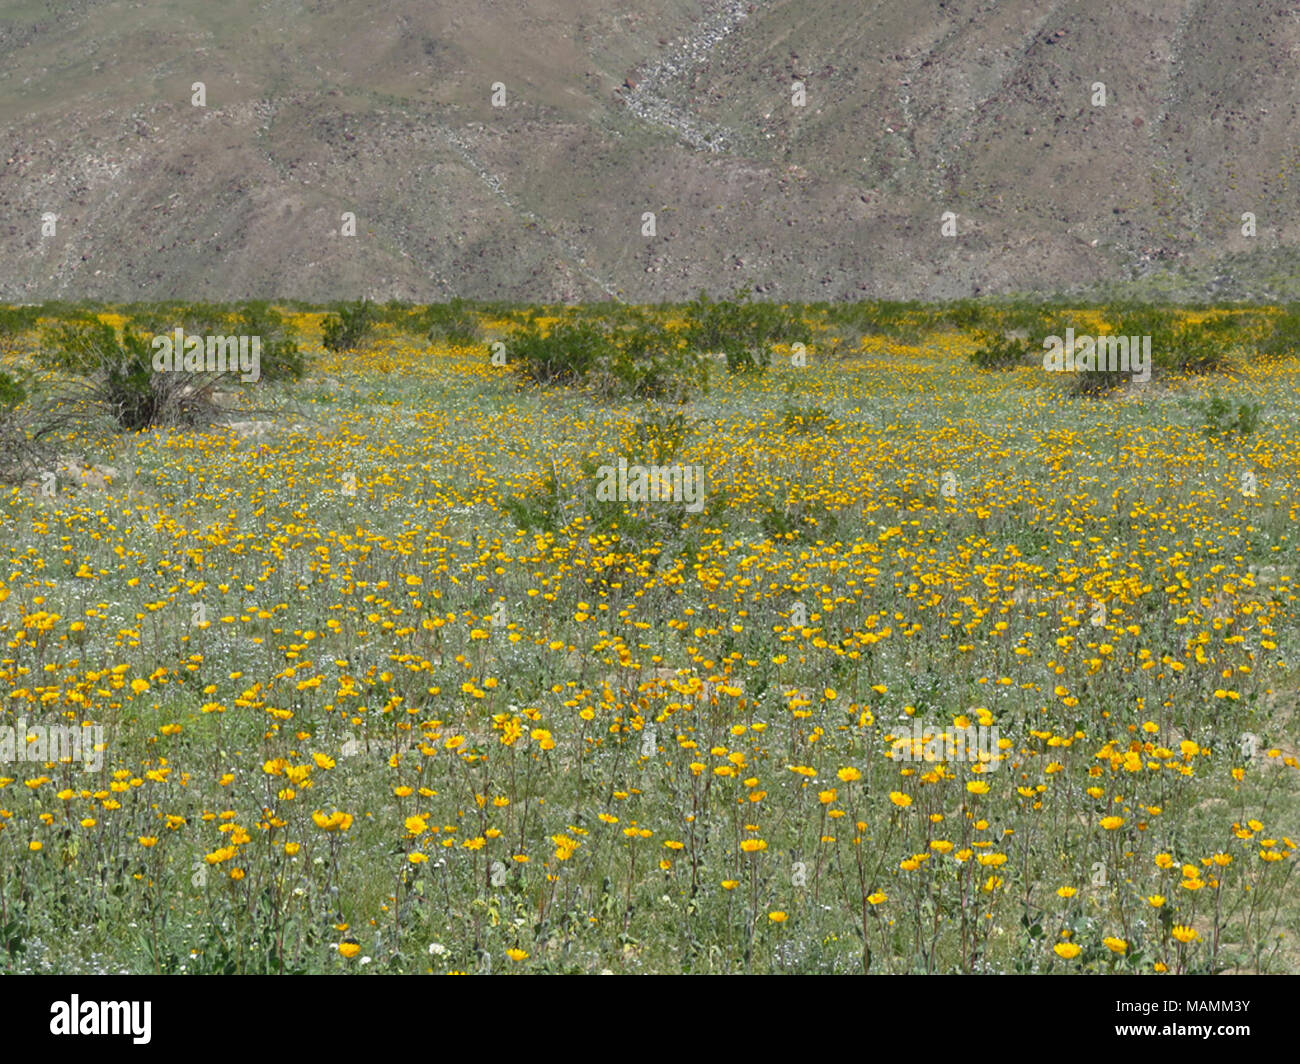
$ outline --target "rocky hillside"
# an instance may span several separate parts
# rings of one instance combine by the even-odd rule
[[[675,299],[747,288],[771,299],[940,298],[1009,291],[1087,291],[1115,287],[1219,298],[1300,296],[1300,143],[1296,143],[1300,12],[1284,0],[753,0],[650,0],[634,5],[596,0],[371,0],[170,0],[165,6],[115,0],[11,0],[0,13],[0,299],[341,298]]]

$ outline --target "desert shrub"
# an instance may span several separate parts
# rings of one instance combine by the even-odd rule
[[[111,325],[92,319],[88,320],[61,320],[48,324],[41,329],[37,360],[43,367],[76,374],[88,374],[98,367],[105,352],[117,347],[117,333]]]
[[[481,343],[483,332],[479,319],[467,301],[456,297],[444,304],[436,304],[425,308],[419,317],[424,335],[431,341],[439,341],[458,346],[469,346]]]
[[[0,347],[9,347],[20,337],[35,327],[37,319],[37,307],[0,307]]]
[[[122,312],[128,317],[132,327],[138,332],[159,335],[171,332],[179,326],[189,331],[189,325],[185,319],[185,308],[183,304],[172,302],[147,304],[129,304],[122,307]]]
[[[187,333],[205,336],[211,334],[215,335],[224,334],[229,331],[230,312],[225,305],[200,302],[185,305],[181,313],[181,322]]]
[[[115,334],[95,351],[96,360],[87,374],[90,404],[109,414],[119,427],[128,431],[141,431],[157,425],[196,425],[210,419],[214,406],[210,396],[223,375],[188,372],[154,372],[153,349],[149,338],[126,330],[119,341]]]
[[[41,304],[35,308],[38,317],[50,321],[81,322],[98,321],[98,314],[108,309],[103,305],[97,302],[86,300],[72,302],[61,300],[52,300]]]
[[[1288,356],[1300,352],[1300,304],[1293,303],[1286,306],[1282,314],[1273,319],[1270,332],[1257,344],[1257,349],[1260,354],[1271,356]]]
[[[663,330],[652,324],[643,324],[615,334],[615,349],[608,368],[606,392],[641,399],[682,401],[698,388],[708,388],[708,363],[694,351]]]
[[[561,526],[562,508],[557,481],[553,476],[547,476],[540,488],[530,493],[505,496],[502,500],[502,508],[518,529],[529,531],[554,532]]]
[[[1006,333],[1023,332],[1033,343],[1051,335],[1060,335],[1065,329],[1065,307],[1058,303],[1048,303],[1025,300],[1014,300],[996,310],[1001,330]]]
[[[770,361],[769,353],[765,350],[738,339],[727,339],[719,345],[724,356],[729,371],[733,373],[761,373],[765,371]]]
[[[970,332],[977,331],[991,322],[994,312],[992,308],[978,303],[972,300],[958,300],[941,309],[941,317],[957,329]]]
[[[751,301],[747,294],[739,294],[731,300],[714,301],[703,292],[685,308],[688,325],[686,332],[688,344],[698,352],[721,352],[725,354],[728,367],[732,372],[762,372],[770,361],[770,348],[773,343],[792,342],[808,338],[808,328],[801,318],[791,313],[789,308],[775,304]]]
[[[1110,394],[1132,381],[1132,373],[1119,369],[1095,369],[1070,374],[1070,388],[1076,394],[1090,398],[1100,398]]]
[[[305,357],[280,313],[266,301],[251,301],[240,306],[235,322],[233,334],[261,337],[261,370],[262,380],[299,380],[305,371]]]
[[[368,299],[352,304],[339,304],[334,311],[325,318],[323,325],[323,347],[335,352],[355,349],[371,334],[377,319],[377,314]]]
[[[526,379],[543,384],[577,385],[583,382],[598,364],[612,364],[617,352],[614,341],[605,330],[596,325],[583,322],[557,324],[546,334],[533,321],[527,326],[519,331],[508,344],[508,362]]]
[[[1196,405],[1204,418],[1202,432],[1211,438],[1230,433],[1243,437],[1253,434],[1259,426],[1263,407],[1261,403],[1238,402],[1235,406],[1231,401],[1216,394]]]
[[[1222,371],[1230,366],[1232,352],[1237,345],[1238,324],[1235,318],[1225,317],[1201,323],[1183,322],[1176,326],[1169,335],[1167,348],[1162,349],[1163,359],[1157,353],[1153,338],[1153,360],[1163,368],[1186,373],[1208,373]]]
[[[1106,314],[1107,320],[1113,323],[1110,332],[1124,335],[1151,336],[1154,350],[1161,339],[1168,339],[1172,334],[1178,317],[1174,308],[1160,305],[1131,302],[1118,302],[1108,308]]]
[[[576,320],[598,322],[609,328],[630,329],[656,326],[658,317],[647,308],[633,304],[627,304],[610,301],[586,304],[575,308],[568,308],[568,313]]]
[[[654,546],[662,550],[678,544],[682,533],[700,515],[689,512],[684,501],[667,499],[636,501],[598,498],[597,489],[605,474],[602,465],[614,466],[615,459],[605,459],[603,463],[594,457],[587,457],[582,464],[585,526],[609,538],[623,549],[611,551],[609,573],[634,572],[634,568],[623,569],[625,565],[635,566],[637,554]],[[657,464],[665,459],[656,459],[649,451],[635,455],[630,465]]]
[[[10,373],[0,371],[0,483],[20,483],[33,477],[40,469],[48,469],[54,460],[56,435],[70,429],[75,418],[75,410],[44,402],[37,395],[37,385],[30,374],[23,372]]]
[[[535,320],[520,329],[507,344],[507,361],[523,379],[532,383],[588,388],[604,398],[624,397],[648,400],[682,401],[698,387],[708,387],[708,366],[699,356],[657,325],[647,321],[624,328],[610,327],[598,321],[580,320],[556,324],[545,333]]]
[[[823,312],[827,323],[842,333],[855,336],[859,339],[864,336],[883,336],[903,344],[916,345],[922,340],[928,324],[928,317],[921,305],[913,302],[881,301],[873,300],[852,303],[828,305]]]
[[[669,462],[677,456],[689,430],[689,426],[683,413],[670,414],[664,411],[653,411],[639,419],[633,428],[632,439],[637,454],[641,459],[658,463]]]
[[[985,370],[1005,369],[1017,365],[1026,353],[1026,345],[1024,341],[1012,339],[999,332],[978,332],[979,345],[969,356],[971,362],[980,369]]]
[[[834,432],[837,426],[830,418],[828,411],[821,407],[793,405],[787,403],[782,410],[782,425],[785,433],[808,434]]]
[[[22,379],[4,372],[0,371],[0,410],[11,410],[22,404],[27,398],[27,387]]]
[[[29,436],[23,417],[22,409],[28,397],[28,392],[24,380],[4,372],[0,372],[0,483],[14,483],[25,479],[33,469],[35,464],[29,456]]]
[[[222,382],[237,380],[237,373],[213,373],[179,370],[156,372],[153,365],[154,351],[151,338],[126,327],[120,337],[111,325],[97,322],[77,322],[52,325],[43,334],[40,358],[47,366],[75,375],[72,383],[61,396],[63,408],[107,415],[121,430],[138,431],[158,425],[195,425],[211,423],[219,411],[211,395]]]
[[[261,341],[260,367],[263,380],[290,380],[300,378],[305,370],[305,359],[279,312],[266,301],[249,301],[226,308],[211,304],[192,304],[170,303],[151,305],[132,305],[125,308],[134,333],[151,337],[172,334],[178,326],[188,335],[205,337],[210,335],[259,337]]]
[[[840,519],[838,512],[830,509],[818,499],[802,499],[792,496],[783,505],[769,504],[763,508],[759,516],[760,526],[765,536],[774,540],[781,539],[792,541],[807,538],[833,537],[838,532]]]

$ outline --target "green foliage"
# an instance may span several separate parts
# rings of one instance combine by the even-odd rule
[[[928,314],[921,304],[913,302],[874,301],[828,305],[824,312],[827,323],[843,332],[855,334],[859,340],[862,336],[883,336],[902,344],[915,345],[921,342],[928,327]]]
[[[22,379],[0,370],[0,417],[6,412],[10,412],[25,402],[28,396],[27,387]]]
[[[636,422],[633,431],[633,440],[636,452],[642,459],[659,464],[669,462],[677,456],[689,430],[685,416],[681,413],[669,414],[662,411],[653,411]]]
[[[0,306],[0,341],[19,336],[35,327],[39,308],[33,307],[18,307]]]
[[[94,371],[100,364],[104,353],[117,349],[117,334],[111,325],[94,320],[59,320],[42,328],[37,356],[38,363],[48,368],[84,375]]]
[[[45,366],[81,377],[84,387],[71,398],[75,402],[108,415],[119,428],[137,432],[160,424],[195,425],[210,421],[215,409],[211,396],[220,381],[232,375],[184,371],[162,372],[154,371],[152,338],[127,327],[120,336],[113,327],[103,322],[60,322],[44,330],[39,358]]]
[[[1237,319],[1225,317],[1197,324],[1183,322],[1174,329],[1169,339],[1170,347],[1161,360],[1153,338],[1153,360],[1159,365],[1182,372],[1199,374],[1223,371],[1231,365],[1231,352],[1237,341]]]
[[[786,307],[771,303],[751,301],[747,293],[738,293],[734,300],[713,301],[702,291],[686,308],[688,344],[697,352],[724,352],[730,372],[763,372],[769,363],[771,344],[792,342],[808,338],[808,328],[801,319]]]
[[[607,395],[620,395],[640,399],[682,401],[698,387],[708,389],[708,362],[659,327],[647,323],[634,326],[616,336],[616,344],[605,385],[600,390]]]
[[[440,341],[457,346],[473,346],[483,341],[483,331],[479,319],[467,301],[458,297],[444,304],[436,304],[425,308],[419,319],[429,341]]]
[[[610,333],[596,325],[584,322],[557,324],[546,334],[533,321],[524,328],[509,342],[507,359],[517,372],[533,382],[544,384],[576,385],[584,381],[598,364],[611,365],[618,353]]]
[[[1260,354],[1271,356],[1289,356],[1300,352],[1300,304],[1288,304],[1282,314],[1275,318],[1272,323],[1271,331],[1258,345],[1257,349]]]
[[[271,305],[263,301],[253,301],[243,305],[239,310],[234,330],[235,334],[262,338],[260,365],[262,379],[270,381],[299,380],[305,371],[305,357],[284,321],[283,316]]]
[[[829,509],[824,503],[813,499],[801,499],[791,495],[784,505],[769,504],[760,514],[760,524],[765,536],[774,540],[781,539],[793,541],[808,537],[834,537],[839,528],[840,518],[838,513]]]
[[[994,313],[991,308],[971,300],[960,300],[951,304],[942,312],[942,316],[954,327],[963,331],[977,331],[990,322]]]
[[[335,352],[355,349],[372,333],[377,316],[373,306],[367,299],[354,304],[339,304],[334,312],[325,318],[323,325],[323,346],[329,350]]]
[[[1075,393],[1089,398],[1102,398],[1129,384],[1132,378],[1132,373],[1119,369],[1095,369],[1091,371],[1077,372],[1069,375],[1071,388]]]
[[[505,496],[502,500],[502,508],[518,528],[528,531],[553,532],[561,526],[562,509],[557,481],[553,475],[548,475],[538,490],[522,496],[514,495]]]
[[[1112,332],[1131,337],[1151,337],[1152,360],[1156,368],[1169,372],[1194,373],[1207,373],[1225,370],[1230,364],[1230,352],[1238,341],[1239,324],[1235,317],[1224,317],[1200,323],[1179,321],[1175,308],[1151,305],[1121,304],[1112,311],[1118,317],[1118,326]]]
[[[1259,426],[1263,407],[1261,403],[1240,402],[1235,405],[1229,400],[1215,394],[1205,401],[1195,405],[1206,419],[1201,432],[1212,438],[1228,433],[1234,433],[1239,436],[1244,437],[1253,434]]]
[[[69,427],[70,412],[50,408],[38,400],[37,384],[30,373],[20,370],[13,373],[0,371],[0,483],[18,483],[30,478],[38,468],[48,467],[54,454],[53,440],[57,433]]]
[[[1002,332],[1023,332],[1030,340],[1032,344],[1050,335],[1061,335],[1066,325],[1062,318],[1062,308],[1052,304],[1025,300],[1015,300],[999,307],[996,312]]]
[[[970,354],[970,360],[974,365],[983,370],[1005,369],[1017,365],[1026,353],[1025,342],[1010,338],[1000,332],[981,332],[977,335],[981,345]]]
[[[98,363],[93,369],[99,404],[107,410],[120,427],[128,431],[141,431],[163,421],[162,413],[177,393],[167,379],[178,380],[184,374],[155,374],[152,363],[152,350],[149,339],[126,330],[119,343],[115,334],[97,350]]]
[[[836,426],[829,418],[828,412],[820,407],[791,405],[787,404],[782,411],[782,424],[786,433],[812,434],[835,430]]]

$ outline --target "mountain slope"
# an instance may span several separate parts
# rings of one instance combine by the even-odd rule
[[[379,0],[363,9],[340,2],[174,0],[164,10],[119,0],[22,1],[0,13],[0,299],[339,298],[673,299],[746,287],[768,298],[945,297],[1006,291],[1086,289],[1134,280],[1157,291],[1275,298],[1296,293],[1299,146],[1295,142],[1300,19],[1281,1],[1143,0],[789,2],[655,0],[632,12],[615,3]],[[343,212],[356,213],[357,236],[340,236]],[[205,82],[207,107],[191,106],[191,85]],[[941,235],[942,212],[956,213],[956,237]],[[42,236],[41,215],[58,214],[56,235]],[[1257,236],[1241,236],[1243,213],[1256,215]],[[792,104],[793,82],[803,82],[806,106]],[[655,235],[642,235],[645,211],[655,212]],[[1106,106],[1094,106],[1094,82],[1105,83]],[[505,107],[491,106],[495,84],[505,85]]]

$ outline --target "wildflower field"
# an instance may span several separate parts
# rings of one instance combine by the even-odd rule
[[[212,389],[214,418],[109,429],[57,391],[78,369],[46,358],[62,316],[86,323],[86,310],[43,307],[0,337],[0,405],[25,411],[49,388],[78,416],[12,438],[48,446],[0,490],[0,972],[1204,973],[1300,971],[1297,575],[1300,492],[1300,350],[1275,342],[1286,308],[1179,310],[1177,343],[1220,344],[1222,358],[1167,367],[1148,381],[1095,394],[1043,370],[1037,310],[790,307],[750,345],[731,342],[727,314],[703,304],[638,309],[635,330],[607,329],[600,308],[460,307],[453,322],[393,308],[356,336],[346,311],[280,307],[282,331],[302,348],[292,373]],[[681,463],[704,472],[703,500],[597,497],[597,470],[619,463]],[[1099,334],[1132,308],[1055,307],[1052,321]],[[94,311],[111,340],[148,316],[138,307]],[[52,727],[94,735],[75,758],[54,747]],[[571,369],[600,343],[613,359],[604,377]],[[178,323],[162,310],[145,324],[159,333]]]

